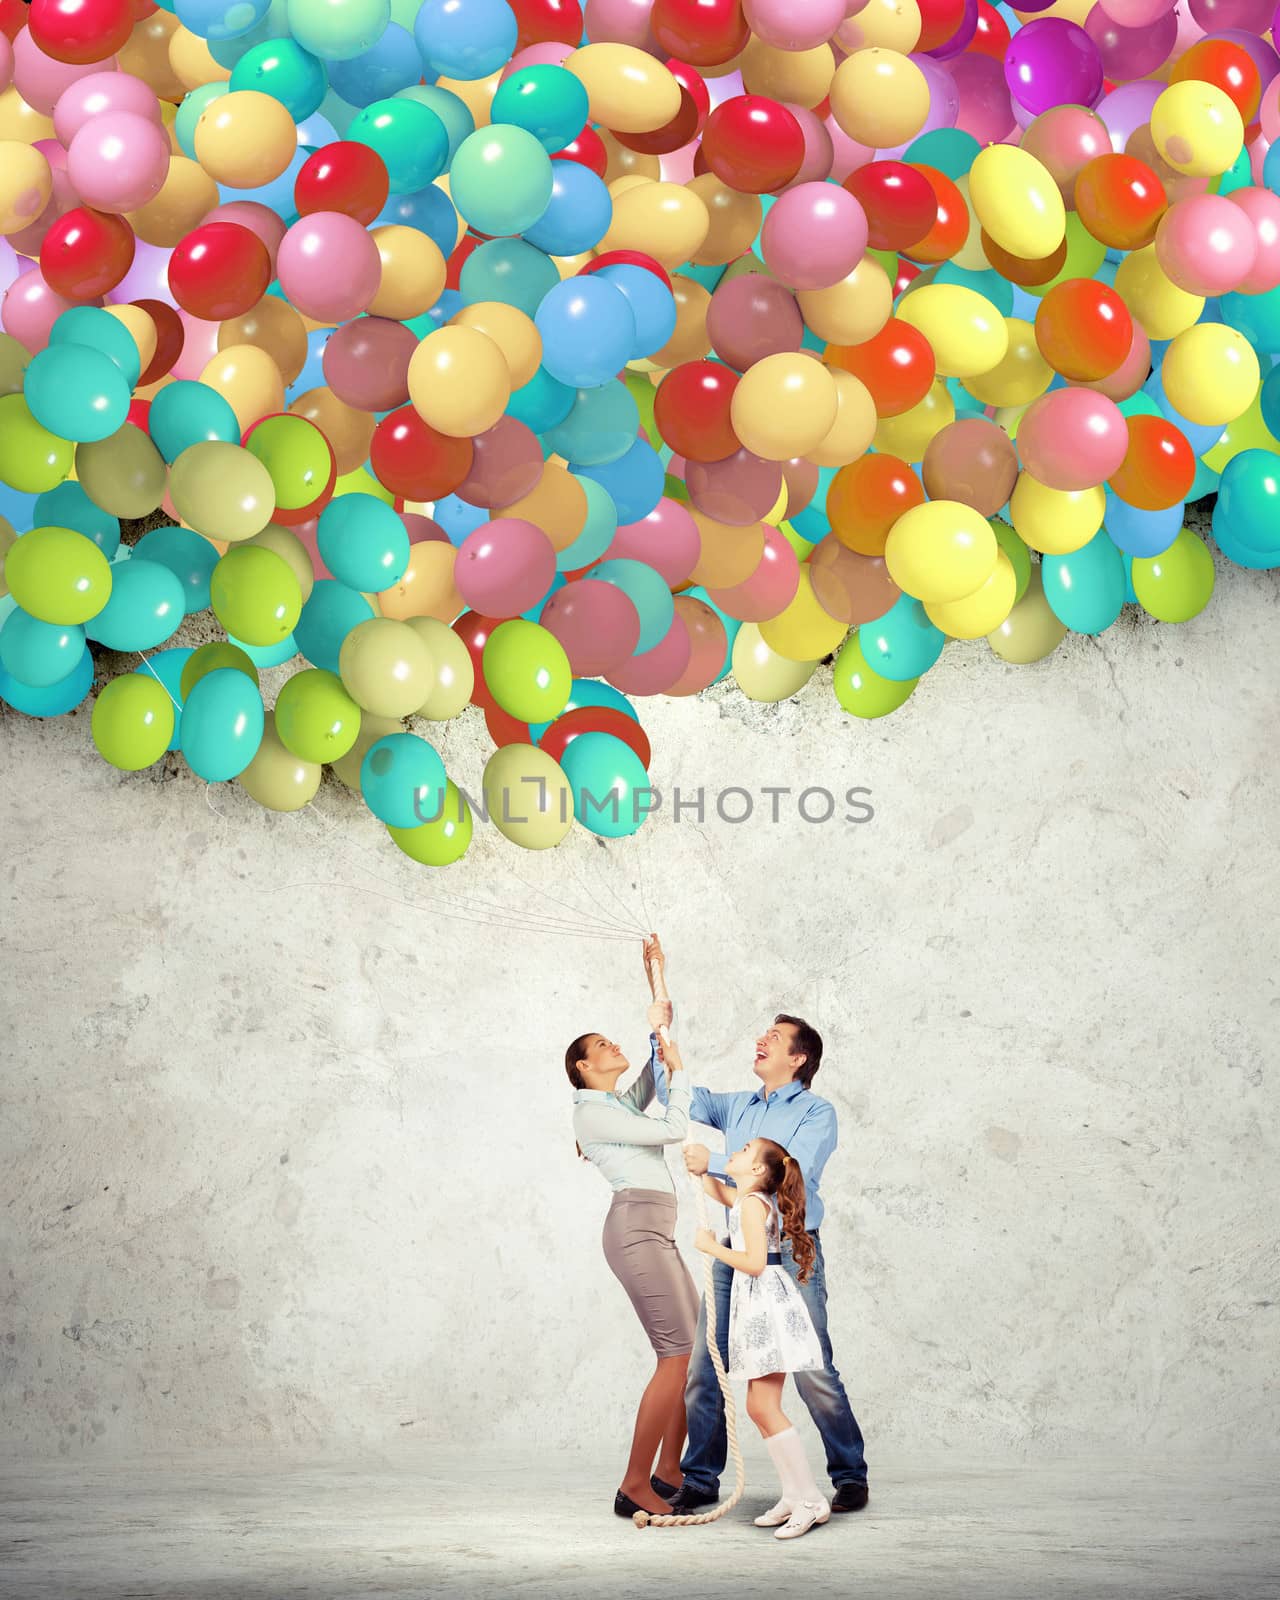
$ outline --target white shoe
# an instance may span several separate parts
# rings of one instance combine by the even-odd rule
[[[824,1498],[817,1501],[802,1501],[795,1506],[787,1522],[776,1530],[774,1537],[778,1539],[796,1538],[806,1533],[815,1526],[825,1523],[831,1515],[830,1504]]]
[[[777,1502],[773,1507],[754,1519],[754,1525],[765,1528],[776,1527],[787,1522],[792,1513],[792,1503],[784,1497]]]

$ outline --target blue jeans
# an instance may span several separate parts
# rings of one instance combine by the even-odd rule
[[[825,1370],[793,1373],[793,1381],[823,1440],[828,1473],[835,1488],[847,1483],[866,1484],[867,1474],[863,1437],[835,1366],[827,1324],[824,1261],[818,1233],[813,1232],[817,1260],[807,1283],[800,1283],[789,1240],[783,1239],[783,1267],[797,1284],[818,1335],[825,1361]],[[716,1495],[728,1455],[723,1402],[706,1343],[706,1300],[701,1306],[694,1351],[690,1361],[686,1391],[688,1440],[681,1466],[686,1486],[709,1497]],[[733,1269],[717,1259],[713,1264],[718,1343],[723,1361],[728,1365],[728,1336]]]

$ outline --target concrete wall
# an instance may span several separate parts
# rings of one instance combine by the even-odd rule
[[[664,934],[685,1056],[712,1087],[749,1083],[751,1038],[776,1006],[807,1012],[827,1037],[820,1087],[838,1107],[842,1141],[824,1182],[834,1345],[868,1440],[869,1459],[941,1446],[997,1456],[1121,1448],[1200,1457],[1275,1446],[1280,1414],[1273,1378],[1280,1295],[1275,1223],[1278,750],[1275,575],[1231,572],[1204,617],[1176,631],[1133,622],[1029,670],[1004,667],[981,646],[953,648],[902,714],[870,726],[843,717],[823,681],[779,709],[749,706],[725,686],[698,702],[645,706],[658,784],[709,790],[705,822],[659,815],[637,840],[602,846],[581,833],[549,856],[524,855],[483,827],[465,864],[435,876],[401,858],[348,793],[330,782],[300,817],[265,815],[233,785],[206,791],[192,777],[115,774],[90,751],[86,714],[51,726],[0,713],[4,1264],[0,1271],[0,1373],[7,1447],[33,1456],[251,1444],[287,1451],[447,1440],[622,1448],[649,1357],[631,1310],[598,1250],[607,1187],[573,1158],[563,1046],[587,1026],[642,1047],[644,989],[637,945],[527,931],[529,914],[656,922]],[[719,784],[870,787],[872,822],[719,821],[712,797]],[[444,741],[451,772],[474,791],[485,739],[463,725]],[[514,926],[487,927],[474,902],[504,907]]]

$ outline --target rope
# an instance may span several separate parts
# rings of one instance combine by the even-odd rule
[[[704,1297],[707,1347],[724,1405],[727,1444],[735,1475],[734,1487],[729,1497],[707,1512],[684,1514],[654,1514],[642,1509],[635,1511],[632,1521],[639,1530],[648,1527],[694,1526],[712,1523],[727,1515],[740,1501],[745,1489],[745,1465],[738,1439],[735,1401],[719,1348],[714,1280],[714,1258],[707,1254],[704,1258]],[[651,988],[655,999],[669,1000],[663,970],[647,963]],[[699,1227],[707,1227],[709,1222],[705,1191],[700,1179],[693,1179]],[[658,1031],[664,1043],[669,1042],[666,1029],[662,1028]]]

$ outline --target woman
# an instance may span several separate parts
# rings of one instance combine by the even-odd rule
[[[660,1047],[654,1034],[650,1061],[634,1085],[620,1097],[613,1089],[630,1064],[618,1045],[594,1032],[576,1039],[566,1052],[566,1072],[575,1090],[573,1121],[580,1154],[597,1166],[614,1192],[601,1237],[607,1262],[627,1292],[654,1350],[657,1366],[640,1399],[626,1474],[615,1498],[615,1513],[630,1517],[639,1509],[662,1514],[683,1482],[679,1464],[686,1432],[684,1396],[687,1369],[696,1331],[699,1303],[693,1280],[673,1240],[677,1209],[675,1186],[665,1160],[664,1147],[684,1140],[692,1091],[676,1044]],[[644,1114],[655,1093],[655,1061],[661,1057],[667,1072],[669,1106],[662,1120]],[[670,1016],[669,1002],[655,1001],[648,1010],[651,1030],[666,1026]],[[645,946],[646,967],[662,958],[656,940]]]

